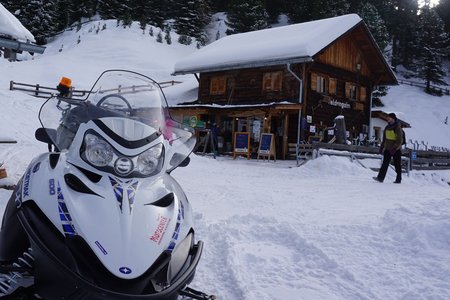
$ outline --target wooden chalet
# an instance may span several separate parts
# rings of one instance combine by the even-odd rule
[[[197,51],[176,64],[174,75],[185,74],[195,74],[199,83],[197,101],[171,107],[171,114],[177,120],[201,127],[218,126],[219,151],[231,152],[233,148],[233,133],[246,131],[250,133],[252,149],[255,153],[262,133],[274,133],[277,158],[287,159],[296,151],[288,146],[304,141],[321,140],[333,125],[337,116],[344,116],[347,131],[349,135],[360,136],[360,132],[369,138],[371,134],[371,94],[376,86],[397,84],[396,78],[362,19],[357,15],[352,14],[333,18],[227,36]]]

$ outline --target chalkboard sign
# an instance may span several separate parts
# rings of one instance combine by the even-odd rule
[[[273,156],[275,161],[275,149],[274,138],[274,134],[268,133],[263,133],[261,136],[260,143],[258,151],[258,160],[260,155],[263,156],[268,156],[268,157],[270,161],[270,156]]]
[[[235,159],[236,155],[247,155],[247,158],[250,159],[250,133],[248,132],[236,132],[234,136],[234,150],[233,159]]]
[[[262,134],[260,143],[259,152],[259,153],[264,154],[270,154],[272,142],[273,134]]]

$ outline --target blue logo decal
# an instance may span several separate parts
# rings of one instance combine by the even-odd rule
[[[39,162],[34,166],[32,171],[34,172],[32,173],[35,173],[39,170],[40,166],[41,163]]]
[[[55,184],[55,180],[53,179],[49,179],[49,194],[51,195],[55,195],[56,193]]]
[[[24,179],[23,190],[23,195],[24,197],[29,196],[29,183],[31,175],[31,169],[28,169],[27,173],[26,174]]]
[[[22,192],[21,194],[22,186],[21,188],[22,181],[20,181],[18,185],[19,186],[16,191],[15,196],[15,203],[17,208],[20,208],[22,204]]]
[[[129,268],[125,267],[121,267],[119,270],[121,273],[126,274],[131,274],[132,272],[133,271]]]
[[[172,238],[167,250],[171,252],[172,251],[173,251],[176,245],[177,240],[178,240],[181,224],[183,222],[184,218],[184,206],[182,201],[180,200],[179,202],[180,206],[178,209],[177,223],[176,224],[174,232],[172,236]]]
[[[113,188],[120,210],[122,211],[123,202],[125,191],[126,191],[128,197],[130,213],[132,209],[133,208],[134,200],[139,183],[138,181],[132,183],[132,180],[125,181],[125,182],[120,180],[116,178],[113,178],[109,176],[110,182]]]
[[[66,236],[72,236],[77,235],[77,233],[73,224],[72,223],[72,219],[65,202],[63,194],[62,194],[59,182],[57,184],[57,189],[58,209],[59,213],[63,230]]]

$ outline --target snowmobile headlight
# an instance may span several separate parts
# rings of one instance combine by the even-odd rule
[[[139,172],[143,175],[147,176],[160,171],[162,167],[164,154],[164,148],[161,143],[152,147],[139,155],[137,159],[137,168]]]
[[[99,137],[93,134],[86,134],[85,139],[84,137],[85,150],[84,154],[89,163],[95,166],[100,167],[104,167],[108,165],[112,161],[113,157],[113,150],[111,146],[106,141]]]

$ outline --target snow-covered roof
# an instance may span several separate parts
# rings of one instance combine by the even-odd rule
[[[34,36],[26,29],[16,17],[12,14],[0,3],[0,35],[8,36],[14,39],[21,41],[26,41],[35,42]]]
[[[306,61],[310,61],[312,57],[362,21],[356,13],[342,16],[302,23],[233,35],[222,38],[199,50],[174,65],[174,75],[224,70],[247,67],[256,67]]]

